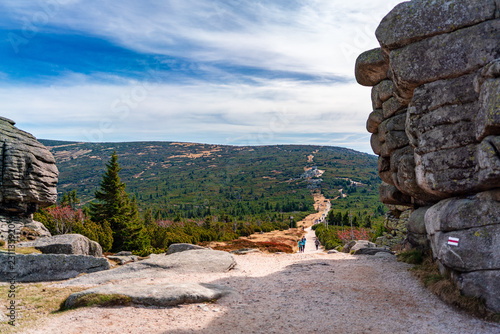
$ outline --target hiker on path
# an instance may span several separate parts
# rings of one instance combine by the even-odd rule
[[[306,240],[305,235],[302,239],[302,252],[305,252]]]
[[[298,244],[299,249],[299,253],[301,253],[303,249],[303,246],[302,239],[299,239]]]
[[[319,239],[317,237],[315,241],[316,250],[318,250],[320,243]]]

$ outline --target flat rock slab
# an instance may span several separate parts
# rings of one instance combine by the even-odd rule
[[[103,284],[113,280],[122,280],[140,278],[156,278],[172,276],[183,273],[222,272],[226,272],[235,267],[236,262],[233,256],[227,252],[203,249],[204,250],[193,250],[185,251],[168,255],[161,254],[157,255],[152,254],[150,258],[142,261],[126,264],[120,267],[103,272],[95,273],[79,277],[70,281],[62,283],[64,285],[72,285]]]
[[[80,297],[91,294],[106,295],[116,294],[123,295],[130,297],[132,303],[151,306],[167,307],[181,304],[205,302],[220,298],[234,291],[232,288],[224,285],[199,283],[184,283],[180,284],[136,285],[138,284],[122,285],[106,285],[75,293],[69,296],[65,302],[65,306],[69,308],[74,307],[75,303]]]
[[[0,281],[6,282],[12,279],[18,282],[38,282],[64,280],[75,277],[83,273],[91,273],[99,271],[106,270],[110,268],[109,262],[104,258],[97,258],[92,256],[76,255],[50,254],[16,254],[12,257],[5,253],[0,253]]]

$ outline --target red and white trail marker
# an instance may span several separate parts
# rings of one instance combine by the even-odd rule
[[[448,245],[457,246],[458,246],[459,242],[459,238],[451,237],[449,237],[448,240]]]

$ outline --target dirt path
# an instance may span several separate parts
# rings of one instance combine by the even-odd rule
[[[314,207],[318,212],[309,215],[305,218],[297,223],[298,228],[299,227],[303,226],[307,228],[315,224],[316,221],[322,219],[320,218],[325,217],[330,209],[331,205],[330,200],[325,198],[324,195],[319,192],[315,192],[313,195],[315,203]]]
[[[254,253],[236,257],[238,264],[237,268],[227,273],[213,274],[188,274],[177,277],[176,282],[200,282],[226,284],[234,288],[237,292],[214,303],[185,305],[171,308],[137,307],[95,308],[80,309],[53,316],[24,334],[89,334],[138,333],[171,334],[195,333],[199,334],[276,333],[324,333],[328,334],[359,333],[434,333],[469,333],[479,334],[500,333],[500,325],[486,323],[459,312],[446,305],[419,284],[408,271],[409,265],[373,256],[356,256],[340,253],[336,254],[314,253],[276,255]],[[162,283],[160,279],[148,280],[150,284]]]
[[[315,231],[310,227],[309,227],[305,229],[306,233],[305,238],[306,236],[306,244],[304,253],[307,254],[320,253],[324,251],[324,249],[321,245],[317,251],[316,249],[315,242],[316,236]]]

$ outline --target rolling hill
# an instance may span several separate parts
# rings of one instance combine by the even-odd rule
[[[292,211],[298,220],[313,210],[312,190],[320,189],[327,198],[336,199],[332,204],[334,209],[350,209],[360,214],[379,215],[381,204],[378,199],[378,186],[380,182],[377,173],[377,157],[345,148],[322,146],[290,145],[258,146],[230,146],[188,143],[160,142],[82,143],[47,140],[40,140],[53,153],[60,171],[58,190],[60,194],[76,189],[83,203],[91,201],[105,170],[105,165],[113,151],[117,152],[122,170],[120,174],[123,182],[127,183],[127,192],[135,195],[141,209],[152,208],[156,218],[169,218],[180,217],[201,219],[209,215],[230,215],[240,220],[259,219],[288,216]],[[317,174],[312,172],[312,167],[322,172]]]

